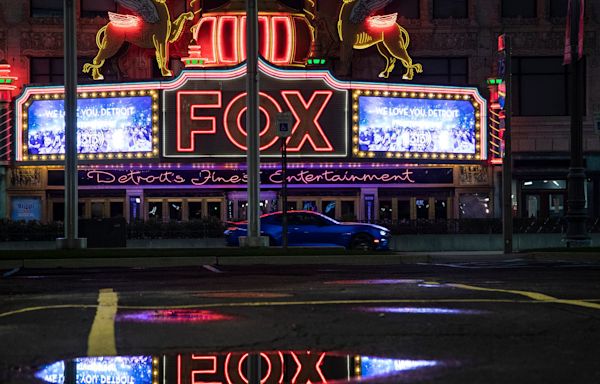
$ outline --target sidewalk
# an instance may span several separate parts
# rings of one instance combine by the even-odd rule
[[[118,249],[102,249],[86,250],[82,253],[63,256],[57,251],[51,254],[47,251],[20,251],[10,255],[5,251],[0,254],[0,269],[29,268],[107,268],[111,267],[132,268],[148,268],[214,265],[393,265],[412,264],[443,264],[473,262],[499,262],[517,259],[532,262],[557,262],[596,263],[600,265],[600,252],[596,249],[585,252],[568,252],[538,252],[504,254],[498,251],[438,252],[411,252],[365,253],[348,252],[342,249],[288,249],[288,254],[283,254],[283,249],[272,248],[264,250],[250,250],[244,255],[244,251],[236,248],[224,249],[185,250],[177,249],[172,250]]]

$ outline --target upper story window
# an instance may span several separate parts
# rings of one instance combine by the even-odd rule
[[[80,11],[81,17],[87,18],[102,17],[107,17],[107,11],[116,12],[117,5],[115,0],[81,0],[81,7]]]
[[[433,0],[433,19],[456,18],[456,19],[463,18],[468,18],[468,0]]]
[[[304,1],[302,0],[281,0],[281,2],[289,7],[293,8],[300,11],[302,10],[304,5]]]
[[[550,17],[555,18],[562,18],[566,17],[567,13],[568,0],[550,0],[549,5],[549,11]]]
[[[464,86],[468,84],[468,59],[464,57],[442,58],[418,58],[417,57],[413,58],[413,63],[421,63],[423,67],[423,73],[415,73],[414,80],[415,83],[426,84],[438,84]]]
[[[512,99],[513,113],[517,116],[565,116],[570,114],[569,97],[569,66],[563,66],[563,57],[514,57],[512,65],[513,78]],[[585,73],[581,75],[585,77]]]
[[[509,18],[515,18],[519,17],[526,18],[533,18],[537,17],[537,0],[502,0],[502,17]]]
[[[31,17],[63,17],[63,0],[31,0],[30,7],[30,13]]]
[[[420,17],[419,4],[419,0],[405,0],[401,1],[393,1],[387,5],[382,13],[389,14],[394,13],[398,13],[398,17],[402,17],[410,19],[417,19]]]

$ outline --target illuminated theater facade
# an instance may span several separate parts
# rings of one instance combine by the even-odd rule
[[[306,1],[304,12],[269,3],[276,10],[259,13],[260,90],[261,206],[263,213],[281,209],[281,142],[277,134],[276,118],[280,112],[292,113],[292,134],[287,140],[288,174],[288,209],[310,209],[343,220],[384,221],[499,217],[499,131],[487,116],[494,104],[479,92],[487,87],[475,81],[480,87],[454,86],[447,82],[418,84],[428,68],[422,60],[397,61],[395,70],[388,58],[374,47],[359,51],[355,40],[351,75],[338,73],[349,50],[342,50],[339,61],[332,63],[319,40],[322,27],[314,27],[314,1]],[[157,68],[161,76],[129,76],[136,81],[121,81],[111,76],[111,67],[89,59],[86,76],[99,79],[78,86],[79,207],[81,217],[124,217],[128,220],[183,221],[213,217],[220,220],[245,219],[247,206],[245,52],[245,16],[233,0],[222,7],[185,19],[183,11],[196,12],[187,5],[181,12],[172,12],[173,25],[186,24],[180,39],[171,46],[171,58],[163,57],[170,68]],[[64,135],[63,88],[59,85],[28,84],[14,97],[10,160],[6,166],[5,217],[13,219],[37,219],[43,221],[61,221],[64,217]],[[378,31],[405,31],[395,20],[380,16],[366,18],[364,25],[348,32],[343,22],[339,24],[340,36],[352,32],[364,39]],[[144,53],[138,48],[127,54],[153,63],[155,50]],[[85,23],[81,39],[96,40],[97,23],[92,27]],[[102,53],[88,42],[80,45],[90,58]],[[136,24],[140,19],[112,17],[109,23]],[[18,67],[12,66],[20,80],[29,78]],[[140,69],[126,62],[123,66],[135,74]],[[343,12],[337,4],[335,12],[342,22]],[[427,51],[422,42],[416,42],[416,50]],[[362,69],[358,64],[364,63],[375,64]],[[382,41],[393,35],[384,32]],[[169,69],[176,73],[172,76],[164,74]]]
[[[264,213],[278,209],[282,180],[280,139],[277,135],[276,115],[285,111],[291,112],[294,120],[291,136],[287,140],[289,209],[312,209],[340,218],[370,220],[393,219],[387,212],[402,211],[406,219],[456,216],[456,192],[489,194],[489,185],[473,183],[472,169],[483,170],[478,164],[486,160],[486,102],[474,88],[430,87],[381,83],[343,82],[323,70],[279,69],[261,61],[260,65],[261,85],[260,97],[261,203]],[[78,104],[80,163],[78,178],[83,211],[97,215],[100,206],[104,215],[124,214],[130,219],[186,220],[209,216],[229,220],[245,217],[246,207],[245,64],[231,69],[185,71],[173,81],[80,86]],[[62,212],[63,169],[59,164],[64,158],[63,113],[63,93],[60,87],[29,87],[17,100],[17,168],[41,172],[42,189],[28,192],[28,198],[37,197],[46,203],[47,220],[55,220]],[[430,136],[403,127],[420,124]],[[451,127],[468,126],[462,137]],[[17,190],[11,190],[10,199],[22,197]]]

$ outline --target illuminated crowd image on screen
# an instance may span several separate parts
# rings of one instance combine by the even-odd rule
[[[475,108],[470,100],[455,100],[421,99],[390,97],[360,96],[358,108],[358,147],[359,151],[384,152],[412,152],[431,153],[476,154],[476,119]]]
[[[77,118],[77,131],[78,153],[109,153],[132,152],[147,152],[152,151],[152,99],[149,95],[140,97],[122,97],[83,99],[78,99]],[[28,109],[28,132],[27,137],[28,153],[32,155],[57,154],[65,154],[65,135],[64,100],[34,100]]]

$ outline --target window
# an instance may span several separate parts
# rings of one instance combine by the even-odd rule
[[[81,0],[81,8],[80,12],[82,17],[87,18],[101,17],[108,18],[108,11],[116,12],[116,4],[115,0]]]
[[[512,66],[513,78],[513,88],[512,103],[514,116],[565,116],[570,114],[569,105],[569,66],[563,66],[563,57],[514,57]],[[585,113],[585,103],[582,103],[583,113]],[[585,79],[585,72],[580,75]],[[585,68],[585,60],[582,66]],[[585,95],[585,88],[582,93]]]
[[[550,17],[555,18],[562,18],[566,17],[567,12],[568,0],[550,0],[549,9],[550,13]]]
[[[303,0],[281,0],[281,2],[287,6],[299,11],[301,11],[303,8]]]
[[[420,17],[419,6],[419,0],[405,0],[401,1],[394,1],[387,5],[382,13],[388,14],[393,13],[398,13],[398,17],[402,17],[410,19],[417,19]]]
[[[202,201],[190,201],[188,202],[189,220],[198,220],[202,219]]]
[[[433,18],[437,19],[450,18],[468,18],[468,0],[434,0],[433,5]]]
[[[414,79],[415,83],[428,84],[441,84],[462,86],[468,84],[468,58],[413,58],[413,62],[422,64],[423,68],[423,73],[415,73]]]
[[[509,18],[515,18],[519,17],[526,18],[535,18],[537,14],[537,4],[536,0],[502,0],[502,17]]]
[[[208,10],[220,7],[228,2],[228,0],[204,0],[203,4],[205,10]]]
[[[41,58],[33,56],[30,60],[30,83],[45,84],[64,84],[64,61],[62,57],[47,57]],[[93,81],[90,75],[82,72],[84,63],[92,62],[93,58],[78,58],[77,69],[77,79],[78,83],[92,82]],[[110,65],[110,60],[107,60],[102,68],[102,72],[106,82],[112,82],[117,81],[117,77],[116,73]]]
[[[180,201],[169,201],[168,203],[169,215],[169,220],[176,221],[181,221],[182,219],[182,202]]]
[[[30,7],[30,13],[31,17],[63,17],[63,0],[31,0]]]

